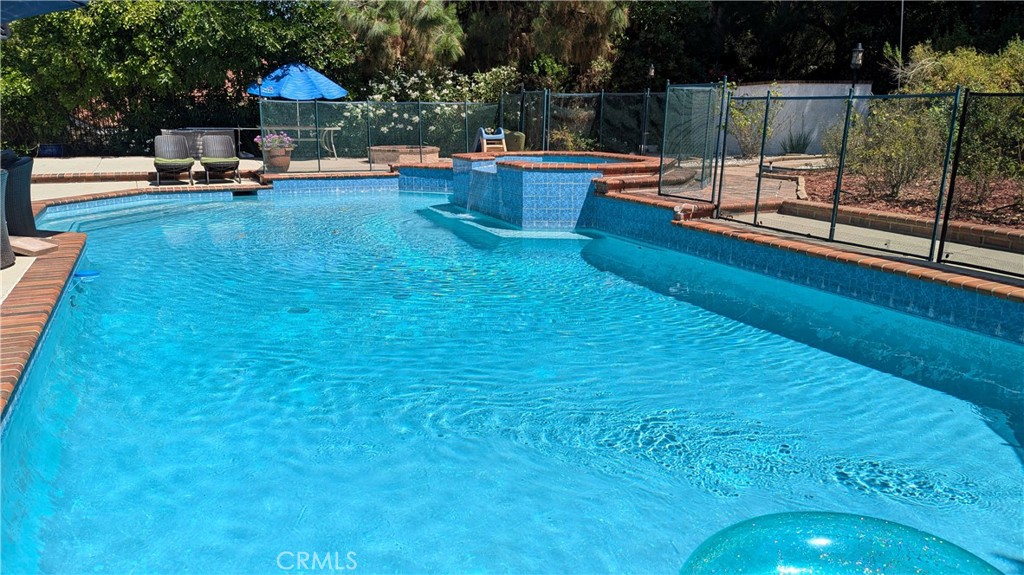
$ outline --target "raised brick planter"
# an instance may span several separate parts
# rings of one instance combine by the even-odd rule
[[[918,237],[931,238],[933,233],[934,220],[917,216],[892,213],[860,208],[840,206],[836,223]],[[997,226],[959,222],[949,222],[947,240],[958,244],[989,248],[1018,253],[1024,253],[1024,230]],[[832,206],[826,203],[796,200],[785,200],[779,208],[779,213],[822,221],[831,221]]]

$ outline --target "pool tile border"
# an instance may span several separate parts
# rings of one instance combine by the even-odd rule
[[[690,229],[723,236],[750,243],[754,243],[819,258],[917,279],[1014,301],[1020,303],[1024,303],[1024,287],[956,273],[904,262],[812,244],[757,232],[732,225],[701,220],[674,221],[673,224]]]
[[[705,216],[695,214],[694,218],[672,221],[673,224],[690,229],[718,235],[837,262],[855,265],[866,268],[992,296],[1017,302],[1024,303],[1024,286],[995,281],[990,279],[947,271],[923,265],[903,262],[802,241],[798,239],[789,239],[752,230],[737,224],[725,223],[719,220],[698,219]],[[667,209],[690,204],[699,206],[698,210],[704,210],[710,203],[673,201],[661,196],[657,197],[613,191],[597,192],[601,197]],[[612,189],[620,189],[614,179],[608,179]],[[763,201],[761,207],[766,207]]]

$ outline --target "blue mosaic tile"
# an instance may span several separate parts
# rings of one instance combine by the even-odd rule
[[[671,213],[667,210],[643,204],[613,200],[590,194],[587,198],[580,216],[580,228],[587,228],[659,246],[840,295],[866,301],[901,312],[909,313],[1007,340],[1024,343],[1024,306],[1016,302],[875,270],[832,261],[713,234],[671,225]]]
[[[103,207],[132,204],[142,202],[166,201],[173,202],[195,202],[230,201],[233,197],[232,192],[228,191],[212,192],[149,193],[137,195],[80,202],[50,206],[46,208],[43,214],[48,215],[57,215],[80,212],[86,212]]]
[[[369,177],[361,178],[280,180],[274,181],[272,190],[258,190],[258,195],[264,195],[271,193],[309,194],[348,192],[385,192],[398,191],[399,179],[392,176],[387,177]]]

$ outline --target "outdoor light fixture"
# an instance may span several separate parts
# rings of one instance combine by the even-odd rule
[[[655,77],[655,68],[654,64],[650,64],[648,71],[648,77],[652,79]]]
[[[864,50],[861,43],[858,43],[852,51],[851,55],[850,66],[853,71],[853,82],[852,86],[855,91],[856,88],[857,78],[859,70],[862,66],[863,62],[863,56]]]
[[[859,70],[861,68],[863,61],[863,56],[864,50],[861,43],[858,43],[856,47],[852,51],[851,59],[850,64],[851,69],[855,70]]]

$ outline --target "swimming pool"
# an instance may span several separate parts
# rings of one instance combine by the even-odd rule
[[[8,571],[140,571],[154,573],[288,571],[296,552],[354,554],[360,572],[675,572],[700,542],[719,529],[752,516],[791,510],[849,511],[906,523],[953,541],[1007,571],[1023,558],[1022,468],[1006,403],[1022,364],[1021,346],[699,259],[594,233],[592,240],[505,239],[431,215],[439,197],[387,192],[262,197],[184,204],[142,204],[91,215],[53,215],[46,226],[75,225],[90,235],[83,267],[101,272],[98,278],[70,289],[5,422],[3,433],[4,568]]]

